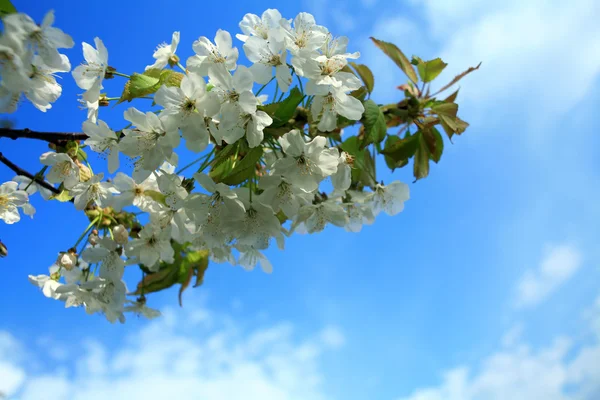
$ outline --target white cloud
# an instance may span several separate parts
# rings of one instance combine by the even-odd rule
[[[539,266],[536,270],[530,270],[526,271],[517,284],[516,291],[516,298],[515,302],[518,307],[531,307],[539,304],[571,277],[580,268],[582,261],[582,257],[578,249],[570,245],[549,246],[545,250],[545,254]]]
[[[329,348],[338,349],[345,345],[345,337],[339,328],[335,326],[330,325],[322,330],[320,336],[323,344]]]
[[[73,345],[68,350],[73,356],[63,363],[53,361],[47,372],[41,373],[22,360],[0,358],[0,389],[8,395],[19,394],[19,400],[34,400],[50,397],[54,400],[134,399],[141,398],[148,400],[171,398],[180,400],[193,399],[323,399],[327,397],[323,389],[325,379],[319,368],[319,361],[324,351],[342,346],[346,339],[338,327],[329,326],[309,337],[296,338],[294,324],[282,322],[247,331],[243,324],[226,315],[205,311],[195,323],[187,314],[198,315],[198,310],[177,312],[166,310],[164,318],[150,322],[136,334],[128,337],[120,347],[110,348],[95,340],[85,340],[81,346]],[[9,334],[0,332],[0,345],[4,341],[20,344]],[[0,346],[0,356],[6,356]],[[32,352],[43,350],[32,348]]]
[[[510,328],[503,336],[501,340],[502,346],[509,348],[514,346],[521,338],[523,334],[524,330],[524,323],[518,323]]]
[[[558,337],[549,346],[536,350],[516,339],[510,348],[500,350],[486,357],[481,363],[480,367],[473,373],[474,368],[458,366],[444,373],[440,386],[417,389],[410,395],[398,400],[529,400],[533,399],[556,400],[594,400],[600,397],[600,332],[591,338],[577,342],[574,338]],[[597,307],[595,317],[600,319],[600,307]]]

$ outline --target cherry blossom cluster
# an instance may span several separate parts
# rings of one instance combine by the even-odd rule
[[[37,25],[28,15],[21,13],[10,14],[2,18],[4,30],[0,38],[0,75],[2,79],[0,86],[0,113],[10,113],[15,111],[23,94],[37,109],[44,112],[51,108],[51,104],[60,97],[62,90],[61,86],[56,82],[55,74],[69,72],[71,68],[69,60],[65,55],[59,53],[59,49],[70,48],[74,46],[73,39],[61,30],[52,26],[54,22],[54,14],[52,10],[45,15],[41,25]]]
[[[179,84],[164,84],[151,95],[160,112],[144,112],[130,106],[123,114],[128,126],[114,130],[97,115],[106,98],[102,81],[119,73],[108,65],[108,51],[99,37],[93,46],[83,42],[84,63],[73,70],[72,76],[84,93],[81,101],[89,112],[81,130],[89,137],[74,150],[50,151],[41,156],[46,181],[71,197],[75,208],[86,213],[91,223],[78,242],[69,250],[61,253],[47,275],[30,276],[30,281],[41,288],[45,296],[65,302],[66,307],[83,306],[88,313],[103,313],[109,321],[125,321],[124,312],[140,313],[151,318],[159,314],[146,306],[143,294],[136,302],[128,301],[123,276],[127,266],[142,265],[150,274],[175,261],[174,243],[187,244],[191,250],[207,250],[211,261],[231,263],[250,270],[259,264],[266,273],[273,269],[264,252],[274,243],[283,250],[285,239],[293,233],[317,233],[331,224],[356,233],[383,211],[391,216],[400,212],[409,196],[408,185],[397,181],[384,186],[373,177],[372,191],[351,184],[355,159],[326,135],[338,128],[339,117],[359,122],[365,109],[361,100],[350,94],[363,86],[359,78],[346,68],[349,59],[358,59],[359,52],[349,53],[347,37],[335,37],[323,26],[317,25],[313,16],[302,12],[292,20],[284,19],[277,10],[269,9],[260,16],[247,13],[239,24],[242,33],[236,35],[251,66],[238,65],[239,53],[228,31],[218,30],[213,41],[202,36],[191,45],[195,54],[182,65],[176,52],[180,39],[179,31],[173,34],[171,43],[160,45],[153,55],[155,60],[145,71],[180,68],[183,72]],[[49,12],[40,27],[24,14],[13,14],[3,18],[6,29],[0,40],[3,111],[13,111],[21,92],[38,108],[44,112],[61,93],[52,74],[71,70],[68,59],[56,50],[74,46],[69,36],[50,26],[54,15]],[[296,78],[318,135],[301,126],[277,135],[264,133],[275,122],[266,108],[268,97],[254,90],[257,85],[263,89],[273,81],[277,92],[288,93]],[[52,193],[23,176],[0,186],[0,218],[9,224],[19,221],[18,207],[29,215],[34,211],[27,198],[37,190],[48,200]],[[226,184],[210,172],[228,162],[230,169],[249,161],[251,174],[235,184]],[[198,170],[186,176],[177,167],[181,139],[189,151],[202,154]],[[80,153],[85,147],[107,159],[107,173],[94,173]],[[120,223],[114,214],[134,210],[143,216],[144,223],[137,230]],[[133,162],[131,174],[120,170],[121,154]]]

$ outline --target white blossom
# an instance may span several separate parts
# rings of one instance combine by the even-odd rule
[[[294,222],[293,229],[300,224],[303,224],[309,234],[322,231],[325,227],[327,223],[331,223],[337,226],[342,227],[346,226],[348,221],[346,213],[343,207],[334,201],[327,200],[320,203],[308,205],[301,207],[297,216]]]
[[[30,282],[41,289],[45,297],[56,299],[60,299],[63,297],[60,293],[56,293],[56,289],[63,285],[47,275],[29,275],[28,277]]]
[[[240,252],[240,256],[238,262],[244,269],[249,271],[253,270],[259,262],[264,273],[268,274],[272,273],[273,267],[269,260],[258,250],[252,247],[246,246],[239,246],[238,251]]]
[[[245,15],[239,25],[240,28],[244,34],[236,34],[236,37],[240,40],[244,42],[250,37],[254,36],[266,39],[269,37],[279,41],[283,41],[282,21],[284,21],[279,11],[275,9],[268,9],[262,13],[262,17],[249,13]]]
[[[125,263],[118,252],[118,244],[107,236],[99,239],[98,244],[92,247],[88,247],[82,252],[81,257],[90,264],[101,263],[99,276],[102,278],[114,281],[119,281],[123,278]]]
[[[275,76],[279,87],[283,92],[287,91],[292,81],[291,71],[286,62],[286,57],[287,53],[284,43],[273,40],[268,41],[260,37],[253,36],[247,39],[243,47],[246,55],[250,61],[254,63],[250,68],[256,82],[260,84],[265,84],[269,82],[273,75],[273,69],[275,69]]]
[[[51,108],[53,103],[59,98],[62,92],[62,87],[56,82],[55,74],[59,72],[68,72],[70,68],[68,58],[64,55],[60,55],[64,65],[57,67],[49,67],[42,62],[41,57],[35,55],[32,60],[33,70],[28,88],[24,93],[26,98],[39,110],[44,112]]]
[[[134,239],[129,242],[126,247],[126,252],[129,257],[135,257],[148,268],[153,271],[157,271],[159,266],[159,261],[163,261],[169,263],[173,262],[174,251],[170,241],[171,237],[170,226],[165,228],[160,227],[153,224],[147,224],[139,233],[139,238]]]
[[[216,68],[231,71],[236,69],[236,65],[239,54],[238,49],[232,46],[232,39],[229,32],[219,29],[216,34],[214,39],[215,45],[206,37],[202,36],[193,43],[192,47],[196,55],[188,58],[186,66],[190,71],[195,72],[203,76],[209,75],[210,70]]]
[[[41,195],[44,200],[48,200],[53,194],[50,190],[44,187],[35,181],[25,176],[20,175],[13,178],[13,181],[18,183],[18,190],[25,190],[29,197],[39,191]]]
[[[172,33],[172,39],[170,44],[163,43],[159,45],[153,55],[153,57],[156,61],[152,65],[148,65],[145,69],[162,69],[169,64],[173,65],[177,63],[178,58],[175,54],[180,40],[180,32],[177,31]]]
[[[205,117],[211,117],[218,113],[220,108],[218,97],[215,93],[206,91],[206,83],[200,75],[191,72],[182,78],[180,87],[168,87],[164,85],[158,90],[154,98],[155,102],[165,108],[161,112],[161,117],[164,117],[166,125],[174,126],[180,128],[186,141],[186,148],[199,153],[206,148],[209,143],[210,135],[205,121]]]
[[[83,123],[82,128],[83,132],[90,137],[83,142],[94,151],[108,157],[108,171],[113,174],[119,167],[119,144],[117,134],[112,130],[108,126],[104,121],[98,119],[97,124],[88,120]]]
[[[72,48],[74,45],[73,39],[58,28],[51,26],[54,22],[54,13],[51,9],[44,17],[41,25],[37,25],[29,16],[23,13],[17,13],[6,15],[3,19],[3,23],[7,31],[12,32],[16,34],[20,33],[25,41],[31,44],[32,48],[38,52],[44,63],[50,67],[59,69],[65,67],[64,60],[58,50],[62,48]],[[70,70],[70,64],[67,65],[66,71]]]
[[[376,187],[370,199],[371,200],[374,214],[377,215],[382,211],[391,216],[396,215],[404,209],[404,202],[409,199],[409,190],[408,185],[399,181],[395,181],[386,186],[379,184]]]
[[[18,190],[18,182],[11,181],[0,184],[0,219],[9,225],[17,222],[21,219],[18,210],[19,207],[24,207],[28,202],[28,196],[26,192],[22,190]]]
[[[292,54],[296,55],[303,54],[307,56],[314,53],[324,45],[328,35],[327,28],[316,24],[314,16],[305,12],[301,12],[295,18],[292,26],[290,22],[283,20],[282,25],[285,38],[285,44]]]
[[[104,173],[99,173],[99,174],[92,176],[89,180],[79,183],[70,189],[70,193],[74,198],[74,204],[76,209],[81,210],[85,209],[90,202],[93,202],[100,207],[110,206],[113,198],[112,193],[117,193],[110,182],[101,182],[104,177]]]
[[[326,177],[336,172],[337,168],[339,155],[336,155],[329,151],[325,151],[326,138],[321,136],[315,137],[310,142],[305,142],[303,134],[298,130],[293,130],[279,138],[280,143],[286,156],[276,161],[274,165],[274,173],[282,175],[288,181],[306,192],[311,192],[317,189],[321,181]]]
[[[181,186],[183,179],[175,174],[162,174],[156,178],[161,193],[165,196],[165,203],[170,209],[175,211],[184,206],[188,193],[186,189]]]
[[[361,101],[356,98],[345,93],[340,89],[332,88],[331,92],[324,95],[319,93],[323,93],[323,90],[318,90],[315,96],[311,105],[311,112],[313,119],[319,121],[317,128],[321,131],[328,132],[337,128],[337,117],[340,115],[350,120],[357,121],[361,119],[364,112],[364,107]],[[307,84],[307,93],[310,93],[310,88]]]
[[[113,205],[115,209],[120,210],[127,206],[132,205],[144,211],[149,211],[155,206],[156,202],[150,194],[150,192],[158,192],[159,190],[156,180],[156,175],[152,174],[148,176],[145,180],[138,184],[130,177],[122,172],[118,172],[113,181],[115,187],[119,195],[114,198]]]
[[[279,175],[262,176],[259,181],[259,187],[264,190],[257,199],[265,205],[269,205],[276,214],[280,209],[289,218],[294,217],[298,212],[300,206],[308,204],[313,196],[292,184]]]
[[[98,100],[108,65],[108,52],[101,39],[97,37],[94,40],[96,49],[87,43],[82,43],[84,57],[87,62],[75,68],[72,73],[77,85],[86,92],[83,96],[84,100],[92,103]]]
[[[65,188],[69,189],[79,183],[79,168],[70,156],[64,153],[46,152],[40,156],[40,162],[44,165],[50,166],[50,169],[46,176],[47,181],[51,183],[64,183]]]
[[[158,310],[147,307],[145,301],[140,301],[138,298],[138,301],[134,302],[127,300],[126,303],[131,305],[125,306],[123,312],[131,312],[139,316],[141,315],[148,319],[153,319],[158,317],[162,315],[160,311]]]
[[[174,148],[179,145],[180,138],[176,127],[165,125],[157,115],[152,112],[143,113],[132,107],[125,111],[124,118],[136,126],[136,129],[123,129],[124,136],[119,143],[119,149],[125,154],[136,159],[134,168],[133,177],[136,182],[140,182],[144,180],[166,160],[170,158],[173,153]]]

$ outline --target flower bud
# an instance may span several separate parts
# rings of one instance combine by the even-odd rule
[[[75,162],[79,168],[79,177],[81,182],[85,182],[92,178],[92,174],[89,168],[85,165],[78,160],[80,159],[76,159]]]
[[[169,57],[168,62],[171,67],[175,67],[180,62],[180,58],[176,55],[174,54]]]
[[[113,228],[113,236],[116,243],[123,245],[127,243],[129,237],[129,233],[126,228],[122,225],[117,225],[117,226]]]
[[[0,257],[6,257],[8,254],[8,250],[6,246],[0,241]]]
[[[98,241],[99,241],[99,237],[98,237],[97,233],[91,232],[88,238],[88,242],[94,246],[97,245]]]
[[[58,265],[70,271],[77,263],[77,257],[75,253],[73,252],[66,252],[64,253],[60,253],[58,258],[57,261],[57,265]]]

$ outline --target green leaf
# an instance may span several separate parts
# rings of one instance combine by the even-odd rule
[[[280,102],[272,103],[265,106],[260,106],[259,109],[264,111],[272,117],[273,121],[269,128],[276,128],[285,125],[294,115],[298,106],[303,100],[304,96],[296,86],[290,92],[287,98]]]
[[[360,143],[358,137],[354,135],[349,137],[340,145],[341,149],[351,155],[354,159],[353,167],[351,171],[351,176],[352,182],[357,182],[361,181],[362,170],[363,168],[365,151],[360,149]]]
[[[10,0],[0,0],[0,17],[10,14],[17,13],[17,9],[14,6]]]
[[[127,101],[129,102],[136,98],[147,96],[156,92],[163,84],[169,86],[179,86],[184,75],[171,70],[150,69],[141,74],[137,73],[133,73],[130,77],[117,104]]]
[[[418,80],[416,73],[413,67],[408,59],[397,46],[391,43],[379,40],[373,37],[370,38],[375,44],[378,47],[389,57],[393,60],[396,64],[408,77],[412,82],[416,84]]]
[[[374,77],[372,72],[367,66],[362,64],[358,64],[354,62],[350,62],[350,64],[356,71],[360,77],[363,82],[365,87],[369,94],[372,93],[374,86]]]
[[[55,194],[50,197],[49,199],[52,200],[56,200],[60,202],[68,202],[72,200],[73,198],[74,197],[70,195],[68,190],[62,190],[59,194]]]
[[[440,103],[442,104],[437,104],[432,106],[431,110],[440,116],[444,116],[453,118],[457,118],[456,117],[458,110],[458,105],[455,103]]]
[[[170,287],[176,284],[180,284],[179,295],[179,303],[182,304],[182,295],[189,285],[193,276],[196,276],[195,288],[202,283],[202,279],[208,266],[208,256],[209,254],[207,250],[195,251],[187,251],[188,244],[182,245],[172,242],[175,255],[174,262],[169,264],[162,262],[159,271],[147,274],[142,281],[138,283],[136,290],[132,295],[137,295],[161,291]]]
[[[236,185],[241,183],[253,176],[255,172],[257,162],[259,161],[263,153],[263,148],[259,146],[251,149],[244,157],[243,159],[239,161],[227,176],[223,177],[222,182],[231,185]]]
[[[203,284],[204,276],[209,264],[209,254],[208,250],[201,250],[203,251],[198,251],[188,254],[188,259],[193,266],[195,273],[196,280],[193,287],[197,287]],[[193,259],[190,258],[192,255]]]
[[[415,154],[414,161],[413,170],[413,174],[415,178],[415,182],[419,180],[428,176],[429,172],[429,150],[423,135],[419,135],[419,145]]]
[[[388,155],[383,155],[387,166],[393,171],[397,168],[401,168],[407,165],[409,161],[408,158],[396,160],[392,157]],[[386,140],[385,145],[387,147],[392,145],[396,142],[401,139],[397,136],[390,135]]]
[[[360,100],[361,102],[364,101],[368,93],[367,89],[363,86],[361,86],[361,87],[351,92],[350,93],[351,96],[356,98]]]
[[[429,155],[430,159],[436,163],[438,163],[441,157],[443,150],[444,143],[441,135],[439,131],[434,127],[431,128],[423,131],[422,132],[423,137],[427,145],[429,151]]]
[[[216,153],[214,158],[211,162],[210,164],[212,168],[215,168],[222,163],[231,157],[235,152],[236,147],[238,146],[238,142],[234,142],[236,143],[229,144],[217,152]]]
[[[450,95],[445,99],[444,98],[444,102],[450,103],[454,103],[457,97],[459,90],[458,88],[457,90]]]
[[[373,189],[375,188],[377,182],[376,181],[375,162],[372,157],[368,149],[363,149],[363,161],[361,166],[361,172],[359,176],[359,181],[365,185]],[[356,165],[356,158],[355,163]]]
[[[429,82],[436,78],[443,70],[448,64],[443,62],[440,58],[437,58],[432,60],[424,62],[420,60],[417,65],[417,69],[421,78],[422,82]]]
[[[379,143],[385,139],[387,128],[384,115],[380,108],[373,100],[369,99],[363,103],[365,110],[362,120],[365,127],[365,130],[370,142]]]
[[[414,155],[417,150],[419,146],[419,140],[420,134],[421,133],[417,132],[411,135],[409,133],[405,138],[401,139],[396,136],[389,136],[397,139],[390,139],[386,140],[385,146],[382,152],[385,155],[389,157],[396,162],[407,160]]]

